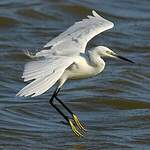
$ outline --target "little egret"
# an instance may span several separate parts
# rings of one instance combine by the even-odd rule
[[[70,27],[64,32],[49,42],[43,47],[41,51],[37,52],[34,56],[28,53],[31,58],[37,58],[34,60],[25,64],[24,70],[22,78],[26,81],[32,80],[32,82],[26,86],[16,94],[19,96],[25,96],[23,97],[29,96],[34,97],[40,95],[45,92],[50,88],[57,82],[57,87],[49,101],[49,102],[63,117],[67,122],[74,134],[78,136],[83,136],[83,132],[80,131],[87,131],[80,122],[76,115],[58,98],[58,94],[60,90],[63,85],[67,80],[76,79],[88,78],[97,75],[102,72],[105,66],[105,61],[101,58],[105,57],[118,58],[132,63],[134,62],[117,54],[108,48],[103,46],[99,46],[92,48],[85,53],[86,46],[89,40],[98,34],[113,27],[114,25],[113,23],[103,18],[93,10],[91,16],[87,16],[87,18],[75,23],[75,24]],[[69,116],[64,113],[54,104],[54,100],[58,101],[66,110],[71,115]]]

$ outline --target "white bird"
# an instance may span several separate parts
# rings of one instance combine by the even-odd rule
[[[120,58],[133,63],[132,61],[123,57],[118,55],[114,52],[108,48],[103,46],[99,46],[92,48],[85,53],[86,46],[89,40],[90,40],[95,36],[100,33],[106,30],[111,29],[114,25],[113,23],[103,18],[93,10],[92,12],[93,16],[87,16],[88,18],[81,21],[77,22],[65,31],[45,45],[42,50],[38,52],[33,56],[29,55],[32,57],[37,59],[27,63],[25,66],[22,78],[26,81],[32,80],[32,82],[26,86],[16,94],[19,96],[25,96],[23,97],[29,96],[34,97],[40,95],[45,92],[50,88],[57,82],[57,87],[51,98],[49,102],[64,118],[70,126],[74,134],[78,136],[84,136],[79,130],[84,130],[86,129],[82,126],[77,117],[57,96],[60,89],[67,80],[76,79],[87,78],[98,75],[101,71],[102,72],[105,66],[105,61],[101,58],[105,57]],[[54,98],[56,100],[71,114],[71,118],[64,114],[53,102]]]

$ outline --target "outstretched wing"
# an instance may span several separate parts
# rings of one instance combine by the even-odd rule
[[[113,23],[105,19],[100,16],[94,11],[92,11],[93,15],[94,16],[88,16],[88,18],[76,23],[58,36],[46,44],[43,49],[39,52],[36,53],[34,57],[44,57],[44,59],[27,63],[25,66],[24,72],[22,78],[24,78],[24,81],[34,80],[17,93],[17,95],[22,96],[27,96],[32,95],[32,97],[37,96],[45,92],[46,91],[57,82],[67,67],[68,67],[73,63],[75,58],[74,56],[85,52],[85,49],[88,42],[91,39],[96,35],[104,31],[113,27]]]
[[[44,46],[43,50],[37,53],[36,56],[43,56],[48,57],[52,55],[63,56],[68,56],[77,55],[80,53],[84,53],[85,51],[86,46],[89,40],[100,33],[113,27],[114,25],[113,23],[103,18],[99,15],[93,10],[92,12],[93,16],[87,16],[88,18],[81,21],[77,22],[65,31],[55,38],[49,42]]]

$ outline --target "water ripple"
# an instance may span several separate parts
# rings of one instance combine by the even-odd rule
[[[72,0],[47,0],[43,1],[39,0],[34,1],[2,0],[0,3],[0,68],[0,124],[0,149],[22,149],[26,150],[56,149],[119,149],[149,149],[149,143],[150,101],[150,93],[149,95],[150,85],[149,60],[150,54],[149,33],[150,25],[149,12],[150,0],[139,1],[135,0],[124,0],[126,1],[114,0],[107,1],[105,0],[97,0],[93,1],[87,0],[80,1]],[[20,98],[15,96],[18,91],[26,85],[21,78],[24,64],[31,60],[23,54],[27,49],[34,53],[50,40],[66,29],[75,22],[90,14],[93,8],[104,17],[115,23],[115,27],[111,30],[107,31],[96,37],[87,46],[103,45],[107,46],[120,54],[133,60],[135,64],[131,65],[122,61],[114,60],[106,60],[106,67],[102,74],[93,78],[77,81],[79,82],[68,82],[64,87],[60,93],[60,98],[79,116],[80,120],[84,123],[88,130],[85,137],[80,139],[74,138],[69,127],[62,123],[63,119],[48,103],[50,97],[55,87],[50,90],[45,94],[35,98]]]

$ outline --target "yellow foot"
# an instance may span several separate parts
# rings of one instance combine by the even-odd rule
[[[72,114],[72,118],[76,124],[78,128],[82,130],[87,131],[80,122],[76,115],[74,114]]]
[[[76,128],[73,123],[71,119],[69,119],[68,122],[70,126],[72,131],[73,131],[74,135],[75,135],[79,137],[84,135],[80,133]]]
[[[68,123],[71,128],[72,131],[73,131],[74,135],[76,135],[76,136],[83,136],[83,134],[78,131],[77,128],[81,130],[82,133],[83,131],[87,131],[80,122],[79,120],[75,114],[72,114],[72,118],[71,119],[68,119]],[[76,128],[76,127],[78,127]]]

